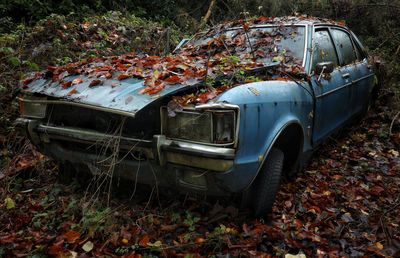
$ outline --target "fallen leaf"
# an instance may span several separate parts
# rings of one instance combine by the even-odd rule
[[[116,78],[119,80],[124,80],[131,77],[130,75],[126,74],[121,74]]]
[[[375,242],[375,246],[380,250],[383,250],[384,246],[379,242],[378,242],[376,244]]]
[[[75,89],[77,88],[75,88],[73,89],[70,91],[69,91],[67,95],[70,96],[79,92]]]
[[[6,207],[9,211],[9,209],[13,209],[15,208],[15,204],[14,200],[9,197],[6,197],[4,202],[5,202]]]
[[[76,85],[81,83],[84,81],[80,78],[75,78],[77,79],[72,80],[72,85]]]
[[[147,247],[148,242],[149,244],[150,239],[149,235],[145,234],[147,235],[144,235],[141,239],[138,244],[139,244],[139,246],[143,247]]]
[[[149,242],[148,241],[147,246],[153,247],[157,247],[157,248],[161,247],[162,243],[162,242],[158,240],[153,243]]]
[[[170,84],[175,84],[181,81],[181,78],[179,76],[175,75],[171,76],[165,79],[164,81]]]
[[[102,81],[100,80],[95,80],[91,81],[91,83],[89,85],[89,87],[93,87],[99,85],[103,84],[102,83]]]
[[[79,240],[80,234],[81,233],[71,230],[69,231],[68,232],[64,234],[64,238],[66,239],[68,243],[74,243],[78,238]]]
[[[91,241],[87,241],[82,247],[82,248],[85,252],[89,252],[93,249],[94,245]]]
[[[62,88],[67,89],[65,88],[69,88],[72,84],[72,81],[65,81],[67,82],[62,82]]]

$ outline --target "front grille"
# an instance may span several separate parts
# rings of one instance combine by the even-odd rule
[[[150,108],[145,111],[137,113],[135,117],[129,117],[102,111],[95,110],[87,108],[67,105],[55,104],[49,106],[47,115],[49,124],[51,125],[63,127],[69,127],[92,130],[103,133],[147,140],[153,138],[153,135],[160,133],[160,119],[158,109],[154,108]]]

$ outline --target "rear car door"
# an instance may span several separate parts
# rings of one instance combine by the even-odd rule
[[[368,61],[365,54],[361,51],[361,47],[356,45],[352,38],[351,34],[343,28],[333,27],[331,31],[334,42],[339,55],[340,65],[345,71],[347,83],[351,83],[350,88],[350,103],[348,111],[349,118],[362,111],[368,100],[370,84],[372,86],[373,74],[371,67],[368,65]]]
[[[316,100],[314,119],[313,139],[314,143],[318,143],[347,121],[349,116],[348,111],[351,99],[350,89],[349,87],[351,83],[348,72],[345,67],[340,67],[338,55],[332,39],[330,31],[328,27],[316,27],[313,36],[313,51],[311,71],[315,71],[316,64],[322,62],[332,62],[335,68],[332,73],[326,76],[320,76],[320,74],[312,73],[311,82],[315,94]]]

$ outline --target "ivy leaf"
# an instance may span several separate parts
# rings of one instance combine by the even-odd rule
[[[14,200],[9,197],[8,197],[6,198],[5,199],[5,205],[8,210],[13,209],[15,208],[15,204]]]
[[[9,64],[15,67],[19,66],[21,64],[21,60],[17,57],[14,56],[9,58],[8,59]]]

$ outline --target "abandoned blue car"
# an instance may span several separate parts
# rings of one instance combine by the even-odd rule
[[[242,195],[244,205],[253,209],[255,216],[265,216],[271,209],[282,178],[294,176],[318,145],[345,124],[367,110],[379,85],[376,72],[377,66],[368,56],[362,44],[349,29],[338,23],[329,20],[299,16],[278,18],[260,17],[252,20],[231,22],[213,27],[181,42],[171,55],[163,57],[132,53],[121,56],[101,57],[58,67],[49,66],[44,72],[34,74],[21,83],[23,94],[19,99],[21,116],[16,122],[40,150],[58,161],[61,175],[80,176],[82,171],[90,171],[95,177],[126,178],[142,184],[162,186],[212,195]]]

